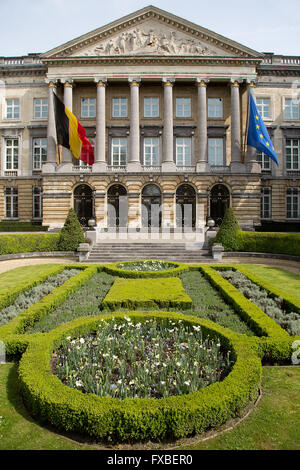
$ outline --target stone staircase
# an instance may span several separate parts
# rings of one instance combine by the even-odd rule
[[[176,261],[186,263],[192,263],[196,264],[212,262],[212,257],[208,250],[199,249],[196,244],[180,243],[119,243],[99,243],[94,245],[92,250],[88,259],[88,263],[109,263],[136,260],[157,260]]]

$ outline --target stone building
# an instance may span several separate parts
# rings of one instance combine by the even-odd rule
[[[51,229],[62,227],[70,206],[74,207],[83,225],[95,215],[98,233],[117,227],[135,228],[152,227],[175,230],[188,222],[195,231],[204,227],[209,216],[219,224],[228,205],[232,205],[242,228],[253,229],[265,223],[294,223],[300,220],[300,117],[299,113],[300,57],[280,56],[269,53],[260,53],[197,25],[154,7],[149,6],[42,54],[0,58],[0,220],[40,221]],[[57,164],[56,137],[53,104],[53,91],[80,120],[94,146],[95,163],[90,167],[75,159],[68,150],[64,149],[62,163]],[[248,92],[253,92],[259,110],[272,138],[279,162],[279,166],[266,156],[245,145]]]

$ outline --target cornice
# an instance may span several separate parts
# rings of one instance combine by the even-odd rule
[[[82,65],[99,64],[134,64],[160,64],[158,63],[167,64],[212,64],[217,65],[221,64],[232,65],[259,65],[262,59],[252,58],[233,57],[189,56],[182,57],[176,56],[133,56],[95,57],[90,56],[88,57],[61,57],[45,59],[44,62],[49,66],[56,66],[78,64]]]

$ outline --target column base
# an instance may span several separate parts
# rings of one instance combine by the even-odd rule
[[[230,167],[231,174],[232,173],[245,173],[246,171],[246,165],[240,162],[231,162]]]
[[[61,164],[57,166],[57,173],[71,173],[73,169],[73,164],[71,163],[61,163]]]
[[[126,168],[128,172],[140,172],[142,171],[142,167],[140,162],[128,162]]]
[[[254,161],[249,161],[246,165],[246,169],[247,173],[261,173],[261,166],[256,160]]]
[[[47,162],[42,165],[42,174],[56,173],[57,164],[53,162]]]
[[[162,162],[162,171],[165,172],[172,172],[176,171],[176,164],[173,162]]]
[[[209,172],[210,170],[210,165],[206,162],[197,162],[196,167],[196,172],[199,173]]]
[[[92,171],[93,173],[98,172],[106,172],[107,170],[107,166],[106,162],[95,162],[92,166]]]

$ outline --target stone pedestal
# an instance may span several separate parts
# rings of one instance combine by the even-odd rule
[[[222,245],[223,244],[215,243],[214,243],[212,247],[212,256],[214,260],[222,262],[223,255],[224,249]]]

